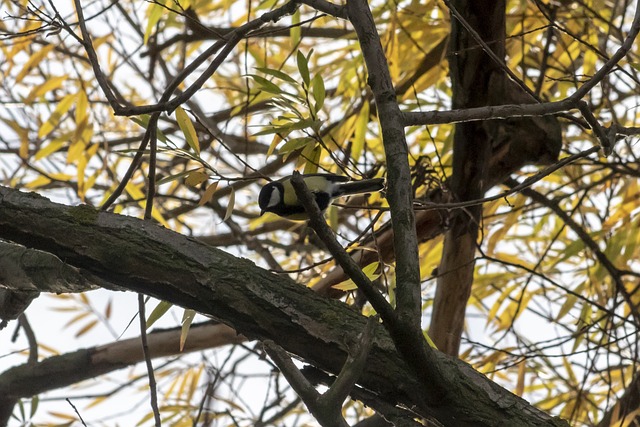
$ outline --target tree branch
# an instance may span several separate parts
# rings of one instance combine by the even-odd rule
[[[358,36],[369,75],[368,82],[374,94],[381,128],[388,174],[387,198],[389,202],[394,234],[394,248],[396,256],[396,270],[397,302],[396,309],[399,319],[406,327],[410,328],[413,335],[421,334],[421,302],[418,245],[413,208],[413,196],[410,167],[408,161],[408,151],[401,114],[387,62],[368,3],[363,0],[347,0],[348,16]]]
[[[345,343],[356,341],[358,332],[365,328],[366,318],[338,301],[326,299],[284,277],[269,273],[249,261],[241,259],[146,221],[97,211],[87,206],[69,207],[51,202],[42,197],[0,187],[0,237],[53,253],[70,265],[135,292],[141,292],[211,316],[222,321],[249,338],[272,339],[287,351],[326,371],[337,374],[343,366],[348,347]],[[433,416],[446,425],[469,426],[490,426],[499,423],[522,426],[563,425],[491,381],[462,362],[432,351],[432,355],[443,375],[440,380],[431,376],[433,383],[427,388],[416,381],[416,374],[402,361],[384,328],[376,326],[373,344],[359,385],[387,399],[410,406],[425,416]],[[86,363],[86,353],[80,353],[76,369]],[[446,395],[441,394],[444,387],[449,391]]]

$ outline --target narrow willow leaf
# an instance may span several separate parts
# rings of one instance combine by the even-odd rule
[[[144,35],[144,44],[147,44],[148,40],[151,35],[154,28],[159,21],[162,15],[165,10],[164,2],[158,1],[150,4],[147,10],[149,15]]]
[[[38,137],[43,138],[55,129],[60,122],[64,114],[67,113],[77,98],[76,94],[71,94],[64,97],[58,104],[53,112],[45,123],[43,123],[38,132]]]
[[[173,306],[173,304],[165,301],[160,301],[148,317],[146,321],[146,328],[148,329],[159,319]]]
[[[297,81],[293,78],[287,74],[279,70],[267,68],[265,67],[256,67],[255,69],[265,74],[270,75],[281,80],[294,84],[297,84]]]
[[[192,323],[196,313],[193,309],[186,309],[183,314],[182,325],[180,339],[180,351],[183,351],[190,327]]]
[[[196,131],[194,126],[191,120],[184,109],[180,107],[177,107],[175,112],[177,121],[179,126],[182,131],[189,146],[196,154],[200,155],[200,148],[198,139]]]
[[[373,262],[362,269],[363,273],[372,281],[376,279],[380,276],[380,273],[376,273],[379,266],[379,262]],[[357,287],[351,278],[347,280],[331,287],[343,291],[349,291],[357,289]]]
[[[315,103],[314,107],[314,111],[317,113],[323,108],[325,100],[326,92],[324,82],[321,75],[317,74],[313,79],[312,84],[312,91]]]
[[[213,196],[217,188],[218,184],[218,182],[214,182],[208,186],[205,191],[202,197],[198,203],[198,206],[202,206],[209,202]]]
[[[307,59],[302,52],[298,50],[297,53],[297,63],[298,69],[303,80],[308,88],[310,84],[310,76]]]
[[[261,89],[267,92],[275,94],[280,94],[284,91],[277,85],[263,77],[257,75],[251,74],[250,77],[252,77],[255,82],[259,85]]]
[[[228,204],[223,221],[223,222],[230,218],[231,214],[232,214],[235,203],[235,191],[232,186],[231,188],[231,192],[229,196]]]

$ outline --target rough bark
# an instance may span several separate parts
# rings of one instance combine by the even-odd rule
[[[132,291],[144,293],[207,314],[230,326],[250,339],[271,339],[286,350],[319,368],[332,373],[339,372],[346,358],[348,342],[353,342],[365,326],[366,318],[338,301],[323,298],[305,287],[259,268],[248,260],[240,259],[194,240],[144,221],[94,210],[86,206],[70,207],[53,203],[37,195],[21,193],[15,190],[0,188],[0,237],[36,249],[51,253],[78,269]],[[388,401],[411,406],[424,415],[433,416],[445,425],[467,426],[528,425],[564,425],[491,381],[462,362],[437,353],[438,369],[447,374],[448,398],[435,395],[428,385],[418,384],[399,356],[388,334],[380,325],[375,332],[374,342],[365,371],[358,384]]]

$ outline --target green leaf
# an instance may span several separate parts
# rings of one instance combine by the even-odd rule
[[[308,88],[310,84],[310,76],[307,59],[302,52],[298,50],[297,55],[297,63],[298,69],[303,80]]]
[[[293,48],[299,45],[301,38],[301,30],[300,21],[301,12],[298,8],[295,13],[291,17],[291,22],[292,24],[289,31],[290,33],[290,44]]]
[[[195,171],[187,176],[185,180],[185,184],[192,187],[197,186],[204,182],[208,180],[209,176],[208,174],[202,171]]]
[[[324,104],[326,93],[324,82],[322,77],[317,73],[312,82],[312,91],[315,103],[314,108],[315,113],[321,110]]]
[[[279,86],[270,81],[263,77],[256,75],[252,74],[248,76],[253,78],[260,87],[264,91],[275,94],[279,94],[283,93]]]
[[[32,397],[31,402],[30,417],[33,418],[37,410],[39,403],[39,395],[38,397],[37,395]]]
[[[297,84],[298,82],[293,78],[289,75],[279,70],[267,68],[268,67],[256,67],[255,69],[265,74],[270,75],[276,78],[293,84]],[[255,75],[250,75],[253,76]]]
[[[293,138],[287,141],[278,151],[279,154],[284,154],[298,149],[305,146],[310,143],[315,143],[315,139],[308,137],[303,137],[299,138]]]
[[[318,166],[320,161],[320,157],[322,149],[322,147],[318,145],[313,148],[307,158],[307,161],[305,165],[303,173],[306,174],[314,174],[318,172]]]
[[[146,129],[148,128],[148,124],[150,119],[150,115],[144,114],[137,117],[130,117],[129,119],[143,128]],[[156,135],[158,140],[166,144],[167,139],[163,132],[158,128],[156,131]],[[131,150],[135,152],[137,150]]]
[[[173,304],[165,301],[160,301],[159,303],[150,314],[147,319],[146,324],[146,328],[148,329],[159,319],[173,306]]]
[[[175,111],[176,118],[179,126],[183,133],[188,144],[196,154],[200,155],[200,148],[198,139],[196,131],[194,126],[191,120],[184,109],[178,106]]]
[[[165,184],[174,181],[190,174],[201,169],[202,168],[193,168],[195,169],[190,169],[186,171],[181,172],[164,177],[156,182],[157,185]]]

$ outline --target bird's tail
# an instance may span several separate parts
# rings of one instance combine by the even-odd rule
[[[385,178],[376,178],[374,179],[369,179],[344,183],[340,184],[336,197],[355,194],[367,193],[380,191],[384,188],[385,182]]]

